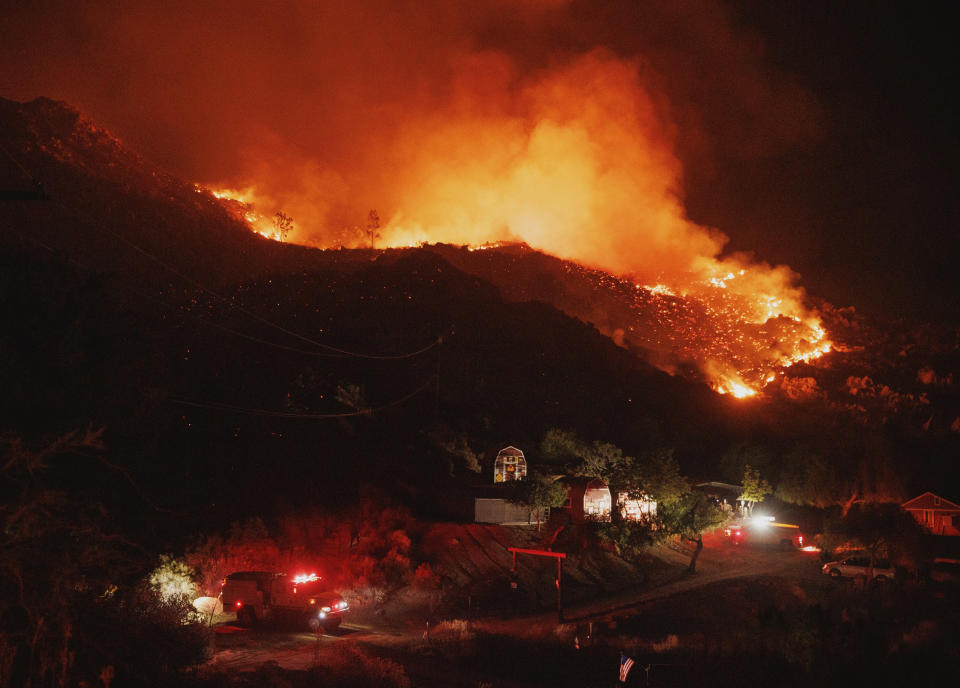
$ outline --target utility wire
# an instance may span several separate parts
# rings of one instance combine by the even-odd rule
[[[145,249],[123,236],[105,228],[99,228],[94,225],[94,230],[101,230],[115,237],[141,254],[200,290],[213,296],[223,302],[229,307],[236,310],[261,323],[320,348],[350,357],[377,360],[394,360],[412,358],[428,351],[442,342],[442,335],[426,346],[411,352],[392,355],[379,355],[351,351],[323,343],[289,329],[256,314],[243,307],[238,305],[232,300],[207,287],[201,283],[185,275],[181,272]]]
[[[316,357],[343,358],[343,356],[332,352],[315,351],[289,346],[255,336],[235,329],[193,313],[182,305],[171,304],[156,296],[133,287],[125,287],[126,291],[135,293],[141,297],[173,312],[177,317],[194,320],[238,337],[263,345],[285,351]],[[58,251],[45,243],[34,238],[21,236],[21,238],[42,248],[52,254],[57,255]],[[97,271],[72,256],[64,256],[65,260],[92,274]],[[431,344],[428,348],[435,346]]]
[[[428,351],[442,343],[442,334],[429,344],[415,351],[399,354],[371,354],[352,351],[329,345],[291,330],[252,312],[181,272],[138,244],[92,220],[87,213],[69,204],[62,198],[55,198],[61,205],[86,219],[88,225],[95,230],[108,234],[198,289],[215,297],[234,309],[261,323],[320,348],[350,357],[374,360],[398,360],[416,357]],[[4,152],[27,174],[34,179],[22,164],[4,147]]]
[[[386,409],[406,402],[430,386],[436,375],[432,374],[426,382],[404,396],[376,407],[368,408],[352,412],[332,414],[315,414],[288,412],[245,407],[218,402],[202,402],[176,397],[169,397],[169,401],[186,406],[258,416],[283,418],[317,420],[336,419],[363,416],[368,416]]]
[[[2,143],[0,143],[0,147],[11,161],[21,169],[28,178],[35,183],[38,183],[38,181],[28,170],[25,166],[16,159]]]
[[[243,407],[220,402],[203,402],[172,396],[168,397],[169,401],[186,406],[260,416],[301,419],[335,419],[370,415],[390,407],[401,404],[420,393],[433,383],[437,382],[437,394],[439,394],[439,368],[423,382],[423,384],[402,397],[377,407],[336,414],[307,414]],[[180,309],[134,289],[133,291],[140,295],[172,310],[180,317],[189,317],[241,337],[263,344],[303,354],[317,356],[330,356],[328,354],[289,347],[248,335]],[[26,237],[30,241],[52,253],[57,251],[42,242]],[[66,259],[85,270],[90,270],[87,266],[69,255]]]
[[[95,231],[102,231],[112,236],[202,291],[210,294],[255,320],[326,350],[353,357],[378,360],[391,360],[411,358],[422,354],[441,344],[443,339],[442,335],[426,346],[409,353],[394,355],[376,355],[353,352],[319,342],[283,327],[251,312],[182,273],[142,247],[117,233],[93,223],[85,212],[59,199],[60,203],[66,208],[81,216],[87,216],[87,221]],[[427,388],[438,376],[438,370],[416,389],[400,398],[377,407],[341,414],[300,414],[242,407],[219,402],[205,403],[170,396],[170,401],[184,405],[261,416],[308,419],[333,419],[369,415],[405,402]],[[268,345],[303,353],[322,354],[292,348],[245,334],[197,316],[193,316],[202,321],[239,336]],[[28,171],[4,148],[5,153],[29,175]]]

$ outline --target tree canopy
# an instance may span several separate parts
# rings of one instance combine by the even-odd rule
[[[695,544],[696,548],[692,554],[688,568],[689,573],[695,573],[697,559],[703,547],[702,533],[724,525],[727,516],[718,506],[703,493],[698,491],[688,491],[675,501],[664,504],[662,508],[658,506],[658,525],[661,533],[677,535],[682,539]]]

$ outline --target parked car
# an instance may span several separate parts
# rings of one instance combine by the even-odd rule
[[[822,573],[835,578],[867,576],[870,563],[870,556],[863,554],[856,554],[841,560],[829,562],[823,565]],[[876,560],[873,569],[873,579],[877,581],[884,581],[893,580],[895,572],[887,560]]]

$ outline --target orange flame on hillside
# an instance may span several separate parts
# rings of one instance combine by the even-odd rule
[[[361,225],[369,208],[376,207],[385,220],[376,240],[377,249],[441,242],[481,249],[517,241],[607,275],[610,289],[632,290],[634,298],[657,310],[660,328],[642,342],[652,350],[676,352],[682,360],[697,361],[717,391],[741,398],[754,396],[785,367],[822,357],[832,347],[817,315],[806,307],[804,292],[790,268],[755,262],[748,255],[723,255],[726,235],[688,219],[681,199],[682,169],[673,149],[677,133],[664,113],[668,109],[641,83],[639,63],[596,50],[529,77],[519,75],[507,57],[491,52],[460,58],[444,102],[405,103],[404,117],[368,138],[358,136],[358,158],[367,162],[328,170],[312,159],[294,166],[287,156],[265,152],[255,171],[271,183],[269,190],[248,184],[241,192],[217,191],[241,204],[242,215],[258,233],[273,236],[268,216],[282,208],[301,220],[291,239],[320,247],[368,247]],[[277,188],[283,178],[290,186]]]
[[[195,190],[199,192],[207,191],[215,198],[223,202],[226,209],[238,219],[243,221],[250,226],[251,230],[264,237],[272,240],[281,241],[282,237],[271,221],[258,210],[261,205],[254,188],[250,187],[242,190],[228,189],[206,189],[198,184],[194,184]]]

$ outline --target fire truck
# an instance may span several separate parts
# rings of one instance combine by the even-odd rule
[[[743,544],[777,546],[784,550],[804,547],[804,537],[801,532],[798,525],[776,522],[773,516],[762,516],[744,520],[742,524],[730,525],[725,528],[724,533],[735,545]]]
[[[261,571],[243,571],[229,574],[222,582],[221,595],[224,611],[234,611],[239,625],[250,626],[260,621],[285,619],[297,622],[302,620],[315,630],[334,630],[339,626],[348,608],[347,603],[338,595],[324,589],[322,578],[315,573],[293,576],[281,572]]]

